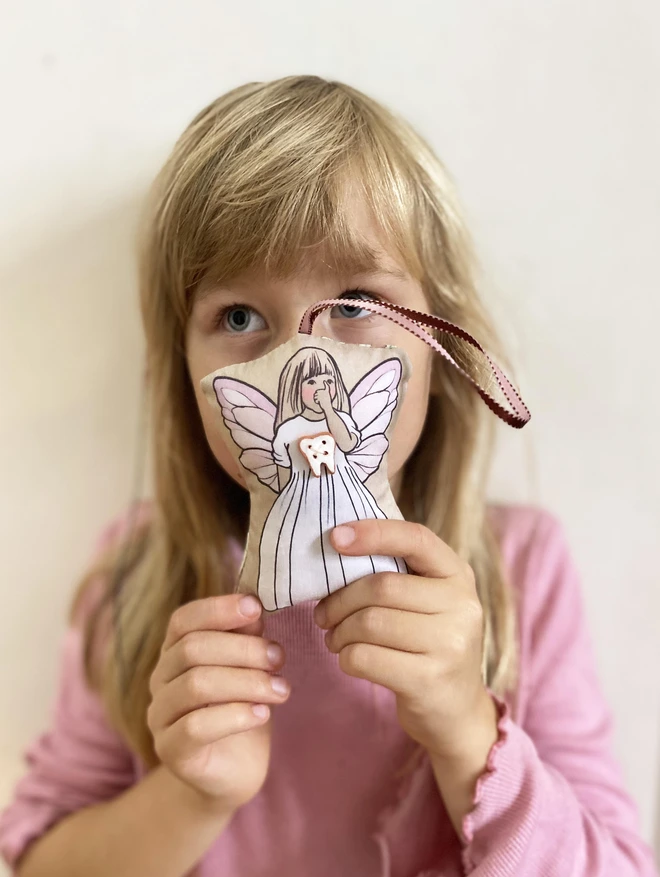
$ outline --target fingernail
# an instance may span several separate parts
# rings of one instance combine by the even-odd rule
[[[270,711],[268,705],[259,704],[255,704],[251,707],[253,712],[258,718],[263,719],[268,717]]]
[[[333,536],[335,544],[339,547],[347,547],[355,540],[355,533],[354,528],[342,524],[341,526],[335,527],[333,531]]]
[[[281,677],[275,676],[271,678],[271,687],[275,693],[282,696],[287,694],[289,691],[289,686],[287,682]]]
[[[270,643],[267,647],[266,651],[269,662],[273,665],[277,665],[281,662],[283,654],[283,650],[279,645],[274,643]]]
[[[314,611],[314,619],[318,626],[322,627],[326,624],[327,613],[325,607],[320,603],[318,603]]]
[[[253,617],[259,613],[261,605],[255,596],[245,596],[240,599],[239,604],[239,612],[246,617]]]

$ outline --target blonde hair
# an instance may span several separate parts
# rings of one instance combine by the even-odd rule
[[[350,406],[348,394],[338,366],[331,354],[319,348],[305,347],[297,351],[284,366],[279,379],[277,409],[274,426],[276,430],[284,421],[302,413],[304,406],[302,400],[302,384],[309,378],[328,373],[332,375],[335,381],[337,395],[333,405],[335,409],[350,413]]]
[[[377,259],[371,247],[355,233],[343,208],[345,181],[358,181],[387,241],[422,285],[434,312],[468,330],[506,367],[507,363],[477,291],[474,255],[448,174],[427,143],[403,120],[351,86],[313,76],[291,76],[268,82],[248,83],[219,97],[192,120],[155,181],[148,205],[141,246],[140,295],[147,350],[150,434],[154,464],[155,496],[151,521],[109,549],[92,574],[106,574],[116,587],[108,587],[87,625],[86,667],[89,682],[99,689],[111,721],[149,766],[158,762],[146,722],[150,675],[157,661],[170,614],[184,602],[233,590],[233,573],[225,560],[231,538],[245,539],[250,497],[218,466],[206,440],[187,368],[184,335],[194,291],[205,276],[221,283],[255,266],[284,278],[320,256],[340,273],[371,270]],[[436,355],[428,413],[421,439],[405,466],[399,504],[406,519],[425,523],[473,567],[485,618],[482,677],[493,691],[502,695],[516,684],[517,651],[513,595],[487,515],[485,489],[492,451],[495,419],[466,380]],[[450,352],[475,374],[480,368],[470,349],[450,337],[443,339]],[[113,608],[114,625],[108,624],[108,646],[96,660],[92,640]]]

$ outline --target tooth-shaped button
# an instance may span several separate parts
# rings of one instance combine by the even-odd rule
[[[322,433],[317,435],[304,437],[299,440],[299,446],[302,454],[307,460],[314,475],[319,477],[321,473],[321,468],[324,464],[330,473],[334,475],[335,469],[335,450],[336,442],[330,433]]]

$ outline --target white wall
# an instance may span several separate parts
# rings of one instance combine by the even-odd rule
[[[210,98],[244,81],[307,71],[351,82],[405,113],[430,139],[455,175],[490,274],[494,307],[504,325],[534,419],[521,434],[505,429],[493,485],[496,496],[542,503],[563,517],[580,567],[602,678],[617,715],[617,752],[641,810],[643,833],[651,840],[656,810],[660,689],[657,679],[659,597],[656,535],[660,526],[657,368],[652,357],[659,310],[656,257],[660,214],[658,89],[660,9],[654,0],[529,2],[524,0],[410,0],[389,6],[374,2],[220,4],[205,0],[183,3],[121,0],[112,4],[32,1],[3,6],[0,76],[3,85],[0,154],[0,451],[3,611],[0,617],[0,802],[4,802],[21,767],[19,756],[27,741],[45,727],[57,671],[54,663],[71,589],[82,570],[95,533],[128,499],[138,414],[141,342],[136,310],[132,236],[141,195],[180,130]]]

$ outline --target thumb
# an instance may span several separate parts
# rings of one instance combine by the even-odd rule
[[[264,629],[264,622],[263,617],[259,617],[257,620],[238,629],[234,632],[252,635],[261,636]]]

